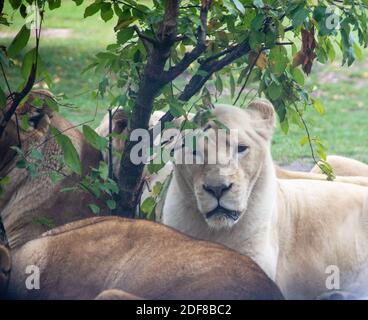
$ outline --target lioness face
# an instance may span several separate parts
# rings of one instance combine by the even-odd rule
[[[177,164],[175,170],[191,186],[198,210],[203,216],[208,225],[212,229],[232,228],[246,212],[248,202],[263,166],[263,161],[270,152],[270,143],[274,123],[273,106],[267,101],[260,101],[250,105],[246,111],[232,106],[219,106],[215,108],[214,115],[217,121],[210,121],[203,130],[208,138],[199,139],[194,153],[197,160],[201,160],[199,164]],[[220,133],[218,122],[231,130]],[[185,153],[193,153],[193,149],[184,146]],[[213,164],[213,156],[211,152],[216,152],[216,160]],[[225,143],[220,138],[220,134],[225,138]]]

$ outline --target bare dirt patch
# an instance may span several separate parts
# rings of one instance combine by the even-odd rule
[[[288,164],[283,164],[281,165],[283,169],[294,171],[300,171],[307,172],[311,170],[314,165],[314,164],[303,162],[299,160],[298,160]]]
[[[72,29],[62,28],[44,28],[46,29],[42,29],[42,37],[51,38],[71,38],[72,36],[73,31]],[[14,38],[17,33],[15,32],[0,32],[0,38]],[[32,36],[35,36],[35,30],[32,31]]]

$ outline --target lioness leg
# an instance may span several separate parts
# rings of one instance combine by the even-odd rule
[[[97,296],[96,296],[95,300],[143,300],[143,299],[137,296],[118,289],[110,289],[108,290],[103,291]]]
[[[323,293],[316,298],[316,300],[357,300],[359,297],[356,295],[350,292],[338,290],[331,290],[333,291],[328,291]]]
[[[11,268],[11,258],[9,250],[4,246],[0,245],[0,298],[4,296],[7,289],[8,281]]]

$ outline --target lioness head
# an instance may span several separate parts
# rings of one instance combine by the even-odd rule
[[[216,118],[207,122],[201,131],[207,134],[201,138],[197,139],[196,148],[192,149],[182,145],[183,151],[180,155],[183,159],[183,154],[194,153],[196,158],[196,164],[175,164],[175,173],[180,176],[180,180],[184,181],[193,192],[198,210],[203,216],[209,227],[213,229],[230,228],[235,225],[246,211],[252,191],[260,175],[265,160],[270,159],[270,145],[274,124],[274,112],[272,104],[265,100],[259,100],[250,104],[246,111],[237,107],[220,105],[215,107],[212,115]],[[219,128],[226,128],[225,132]],[[220,139],[221,135],[226,143]]]
[[[0,177],[4,174],[7,169],[14,161],[16,152],[12,147],[19,147],[26,153],[31,144],[35,144],[42,139],[43,139],[49,128],[50,120],[49,116],[50,110],[46,105],[34,107],[33,102],[35,98],[43,99],[46,97],[52,98],[52,94],[50,92],[43,90],[35,90],[30,93],[27,99],[23,104],[18,106],[17,110],[8,123],[0,139]],[[9,109],[13,98],[9,97],[4,112]],[[24,119],[21,119],[26,116],[27,126],[24,125]],[[23,121],[23,127],[21,124]]]

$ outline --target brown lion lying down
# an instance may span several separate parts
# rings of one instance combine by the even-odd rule
[[[116,298],[116,289],[123,293],[120,297],[125,299],[134,296],[149,299],[283,299],[279,289],[251,259],[229,250],[222,246],[208,242],[195,240],[160,224],[143,220],[132,220],[114,217],[97,217],[74,222],[50,231],[41,237],[28,242],[13,252],[13,266],[9,287],[9,297],[25,299],[92,299],[98,296],[104,299],[108,297]],[[40,273],[40,290],[28,290],[25,285],[28,275],[24,272],[29,265],[38,266]]]

